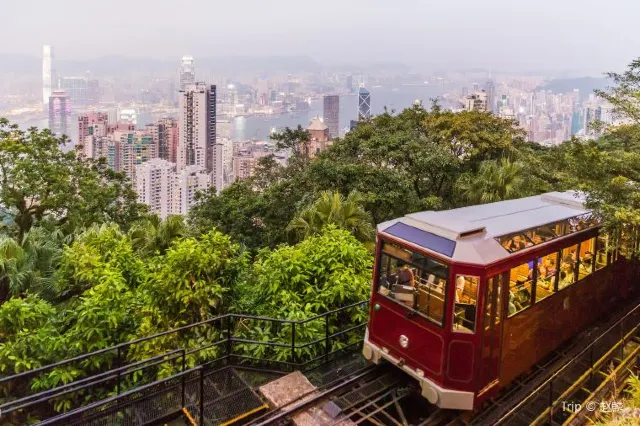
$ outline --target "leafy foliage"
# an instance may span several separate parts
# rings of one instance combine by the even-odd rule
[[[46,219],[51,219],[68,231],[94,223],[115,222],[125,227],[143,211],[143,207],[137,203],[135,193],[123,174],[115,173],[102,161],[82,160],[73,151],[65,153],[59,148],[68,141],[54,136],[47,130],[38,131],[35,127],[26,132],[19,130],[17,126],[0,117],[0,214],[11,219],[6,229],[20,241],[33,226]]]
[[[365,242],[373,240],[374,232],[369,214],[362,208],[363,198],[359,193],[354,191],[345,198],[338,192],[323,191],[314,203],[300,212],[290,223],[286,229],[297,232],[301,239],[309,235],[318,234],[327,224],[333,224],[352,233],[359,240]]]

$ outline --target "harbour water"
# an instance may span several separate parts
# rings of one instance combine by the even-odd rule
[[[233,140],[240,141],[253,139],[262,140],[268,139],[272,129],[282,130],[287,127],[294,128],[298,126],[307,127],[312,118],[317,116],[323,118],[323,99],[312,100],[309,110],[274,116],[241,116],[233,118],[231,131]],[[376,86],[369,88],[371,95],[371,108],[373,116],[383,113],[384,109],[400,111],[414,104],[417,99],[426,106],[430,105],[432,99],[444,93],[447,88],[441,86],[419,85],[408,85],[393,87]],[[348,128],[350,121],[357,118],[358,98],[357,94],[340,96],[340,110],[339,117],[341,130]],[[22,129],[26,129],[32,126],[43,128],[48,126],[48,119],[34,119],[26,121],[16,120]],[[74,113],[68,120],[69,136],[73,142],[77,140],[77,117]],[[163,114],[140,113],[138,127],[160,118]]]
[[[321,99],[311,101],[310,110],[277,116],[255,117],[234,117],[232,132],[234,140],[240,140],[257,139],[262,140],[268,139],[271,128],[282,129],[286,127],[294,128],[300,125],[304,127],[308,126],[312,118],[317,116],[323,118],[323,103]],[[429,106],[432,99],[444,93],[446,88],[423,85],[412,85],[410,86],[386,87],[374,87],[369,89],[371,93],[371,107],[373,115],[381,114],[385,109],[400,111],[414,104],[416,100],[421,101],[425,106]],[[340,96],[340,110],[339,117],[341,130],[349,126],[350,120],[357,119],[358,96],[355,94]]]

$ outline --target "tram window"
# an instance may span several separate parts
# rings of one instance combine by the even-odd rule
[[[435,260],[403,248],[397,245],[384,242],[379,264],[378,287],[378,293],[410,308],[416,310],[426,318],[440,325],[443,325],[445,298],[449,271],[447,266]]]
[[[527,241],[524,235],[516,234],[503,238],[502,243],[503,247],[512,253],[519,250],[525,249],[527,246]]]
[[[531,301],[533,274],[533,270],[535,262],[533,261],[525,263],[515,268],[511,269],[510,276],[510,283],[508,309],[509,317],[525,309],[531,305]]]
[[[578,260],[579,261],[578,274],[579,281],[592,273],[594,269],[594,256],[595,250],[596,240],[597,239],[593,238],[586,241],[581,242],[580,245]]]
[[[595,257],[595,271],[599,270],[603,268],[607,265],[608,252],[610,251],[609,243],[609,239],[607,235],[599,235],[597,238],[597,249]]]
[[[577,257],[578,249],[578,245],[574,245],[566,248],[562,250],[561,257],[561,263],[559,279],[558,285],[558,289],[560,290],[574,283],[576,279]]]
[[[452,330],[456,332],[469,333],[474,333],[475,331],[479,278],[461,275],[457,275],[456,279],[455,300],[455,306],[453,312]]]
[[[555,288],[557,265],[558,253],[556,252],[539,258],[537,262],[537,267],[538,271],[536,285],[536,294],[535,296],[536,302],[540,301],[551,295],[555,292]]]

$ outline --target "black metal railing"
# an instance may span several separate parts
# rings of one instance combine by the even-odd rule
[[[120,401],[115,410],[124,409],[134,394],[147,399],[143,390],[165,382],[157,380],[163,377],[180,377],[183,382],[188,378],[188,373],[198,366],[201,375],[224,366],[242,365],[282,372],[312,369],[346,352],[360,346],[366,325],[368,301],[362,301],[306,319],[278,319],[249,315],[229,314],[137,339],[0,379],[0,420],[18,424],[33,419],[41,420],[57,418],[63,413],[82,413],[83,417],[96,404],[102,407],[110,401]],[[35,385],[57,370],[73,370],[80,373],[76,379],[49,389],[42,389]],[[186,404],[186,384],[182,383],[181,397],[182,407]]]
[[[628,350],[627,343],[637,337],[640,330],[640,306],[636,306],[565,364],[557,371],[540,385],[527,397],[521,401],[498,420],[497,424],[542,424],[546,423],[553,424],[557,417],[568,417],[571,413],[566,408],[576,390],[582,386],[585,381],[597,380],[596,373],[604,367],[614,358],[624,360]]]

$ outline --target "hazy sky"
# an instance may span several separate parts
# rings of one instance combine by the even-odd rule
[[[640,0],[270,0],[3,0],[0,22],[0,53],[40,54],[42,44],[53,44],[58,59],[83,59],[111,54],[119,54],[167,59],[188,54],[199,56],[240,55],[307,55],[325,63],[395,61],[441,69],[481,67],[499,70],[576,70],[593,73],[622,68],[640,53],[640,33],[637,22],[640,12]]]

